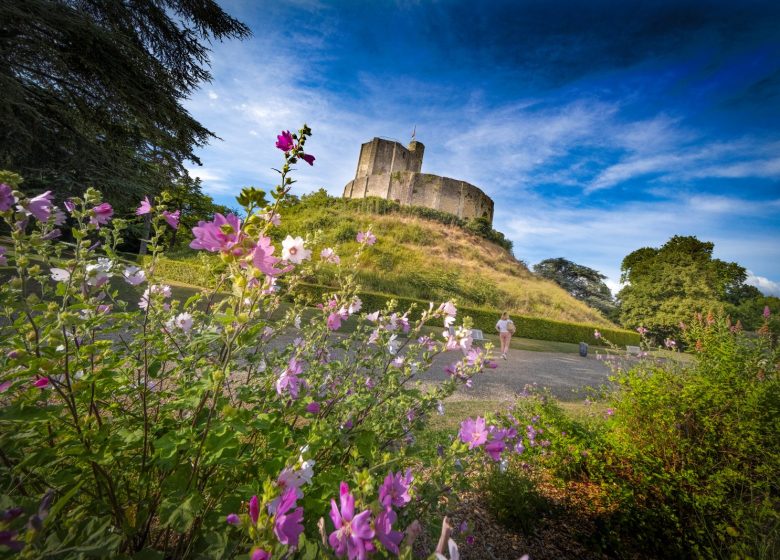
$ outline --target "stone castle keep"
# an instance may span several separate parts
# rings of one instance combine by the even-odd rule
[[[395,141],[375,137],[372,141],[362,144],[355,178],[345,186],[343,196],[347,198],[362,198],[373,196],[395,201],[403,205],[422,206],[453,214],[463,219],[485,217],[492,223],[494,208],[493,200],[477,187],[464,181],[420,172],[424,153],[424,145],[414,140],[406,147]]]

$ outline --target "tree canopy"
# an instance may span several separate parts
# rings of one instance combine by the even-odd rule
[[[624,326],[631,327],[645,326],[658,336],[667,336],[675,333],[680,322],[689,321],[693,312],[728,311],[762,295],[756,289],[745,284],[747,276],[746,270],[736,263],[713,258],[714,243],[701,241],[694,236],[674,236],[660,248],[643,247],[629,254],[623,259],[621,281],[629,283],[617,294],[621,304],[620,319]]]
[[[158,193],[184,174],[183,161],[197,161],[193,150],[215,136],[188,113],[181,102],[203,82],[210,80],[208,41],[247,37],[251,31],[242,23],[225,13],[214,0],[136,0],[132,2],[110,2],[99,0],[26,0],[0,3],[0,118],[0,166],[24,175],[27,190],[53,189],[60,198],[83,191],[89,185],[99,186],[109,202],[120,208],[135,204],[141,195]]]
[[[615,315],[616,305],[610,290],[604,282],[606,276],[595,270],[586,266],[577,264],[564,258],[550,258],[537,263],[533,268],[535,273],[539,276],[553,281],[564,289],[577,299],[586,303],[611,318]]]

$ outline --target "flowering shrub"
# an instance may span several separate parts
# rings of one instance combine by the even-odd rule
[[[780,555],[780,498],[777,483],[780,478],[780,348],[774,345],[769,325],[770,311],[757,335],[749,335],[726,318],[698,314],[687,324],[681,324],[682,339],[665,341],[665,348],[676,351],[678,343],[692,350],[693,356],[682,360],[641,356],[639,360],[609,355],[614,372],[613,385],[600,403],[585,399],[585,407],[575,416],[565,414],[559,404],[540,391],[527,390],[508,412],[491,417],[486,423],[465,426],[464,441],[479,441],[489,455],[490,425],[526,431],[522,456],[502,454],[499,468],[488,469],[484,485],[487,502],[502,521],[528,529],[533,519],[551,508],[527,482],[542,474],[562,485],[572,481],[598,487],[598,501],[603,507],[594,526],[604,533],[591,536],[589,540],[622,556],[632,545],[658,558],[772,558]]]
[[[453,487],[456,461],[469,451],[457,440],[426,466],[410,452],[410,442],[442,400],[488,364],[487,354],[472,347],[467,326],[436,340],[422,334],[424,324],[453,325],[458,310],[452,302],[429,306],[415,318],[390,306],[363,310],[354,279],[357,259],[376,239],[371,230],[358,233],[359,252],[350,259],[326,247],[315,251],[311,239],[289,236],[276,248],[268,233],[284,219],[276,212],[293,184],[290,174],[298,160],[315,163],[304,147],[311,130],[304,126],[298,133],[282,132],[276,145],[285,155],[270,207],[260,191],[245,188],[238,199],[245,215],[220,215],[193,228],[192,248],[219,255],[223,270],[215,288],[180,302],[155,273],[165,230],[178,227],[179,211],[161,201],[140,200],[136,215],[151,217],[150,258],[140,267],[122,262],[115,251],[126,224],[93,188],[57,207],[50,192],[28,199],[10,185],[0,184],[0,214],[11,229],[12,250],[0,255],[10,270],[0,288],[0,405],[0,471],[5,482],[0,499],[0,551],[13,550],[26,557],[98,556],[249,558],[410,556],[416,517],[435,510],[442,487]],[[313,313],[301,304],[283,305],[284,297],[295,298],[300,278],[323,264],[339,266],[340,289],[324,296]],[[416,379],[447,348],[453,349],[452,377],[441,385],[424,388]],[[66,218],[72,223],[73,246],[55,242]],[[343,332],[343,322],[351,316],[359,319],[353,332]],[[138,291],[133,299],[119,296],[128,290]]]

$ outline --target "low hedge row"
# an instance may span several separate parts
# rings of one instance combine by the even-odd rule
[[[216,279],[209,267],[194,260],[175,260],[162,257],[158,257],[155,268],[155,275],[171,281],[184,283],[203,287],[212,288],[216,285]],[[145,256],[138,259],[147,264],[151,258],[150,256]]]
[[[640,344],[640,337],[638,333],[631,331],[607,328],[590,325],[558,321],[541,318],[511,315],[517,329],[517,336],[533,339],[573,343],[586,342],[592,345],[603,345],[602,341],[595,339],[593,330],[598,329],[606,339],[619,346]],[[416,307],[412,314],[412,318],[418,318],[423,309],[427,309],[429,304],[427,301],[405,297],[399,297],[373,292],[360,292],[359,296],[363,303],[363,310],[374,310],[384,308],[389,300],[396,300],[400,309],[405,309],[415,303]],[[474,328],[479,329],[488,334],[493,334],[500,313],[495,310],[466,307],[459,307],[459,315],[472,317]],[[307,296],[319,301],[323,296],[334,289],[330,287],[313,284],[298,284],[299,295]]]
[[[604,337],[619,346],[629,345],[638,345],[640,340],[638,333],[619,329],[612,329],[583,324],[558,321],[541,318],[513,315],[512,318],[517,328],[517,336],[532,339],[575,343],[586,342],[592,345],[603,344],[592,335],[597,327]],[[169,280],[206,287],[215,287],[215,278],[208,267],[192,260],[182,261],[160,257],[157,262],[156,274]],[[415,303],[417,305],[411,316],[418,319],[422,311],[428,308],[428,301],[373,292],[359,292],[365,310],[383,309],[389,300],[396,300],[400,309],[406,309]],[[460,315],[472,317],[474,327],[490,334],[494,333],[499,314],[497,310],[467,307],[459,307]],[[333,291],[332,287],[316,284],[298,284],[297,294],[318,301],[326,294]]]

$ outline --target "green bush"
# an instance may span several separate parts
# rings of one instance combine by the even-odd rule
[[[584,341],[594,345],[603,344],[601,340],[594,339],[593,334],[597,327],[605,338],[618,345],[639,345],[641,336],[635,332],[616,329],[610,329],[588,325],[555,321],[547,319],[511,315],[517,329],[517,336],[533,339],[577,343]],[[400,308],[405,309],[412,304],[416,304],[416,311],[411,314],[414,319],[418,318],[421,310],[428,308],[429,302],[426,300],[394,296],[371,292],[360,292],[359,295],[366,309],[383,309],[390,299],[397,301]],[[494,310],[464,307],[460,306],[459,311],[460,316],[470,316],[473,321],[473,328],[482,330],[490,335],[495,332],[495,325],[500,313]],[[307,294],[317,301],[332,288],[314,284],[299,284],[298,289],[300,294]]]
[[[544,516],[555,512],[555,507],[551,500],[542,494],[537,487],[537,482],[528,475],[521,466],[512,466],[504,470],[494,464],[482,477],[479,481],[479,488],[485,497],[487,507],[497,520],[508,528],[530,534]],[[511,462],[519,464],[519,459]]]
[[[689,327],[687,335],[690,346],[699,349],[695,365],[684,367],[647,361],[617,376],[621,387],[611,402],[615,412],[605,433],[604,452],[590,463],[598,479],[622,502],[612,521],[622,533],[635,534],[645,547],[662,557],[751,558],[780,558],[780,380],[778,376],[779,350],[771,347],[769,332],[754,338],[731,332],[725,319],[708,324],[706,320]]]

